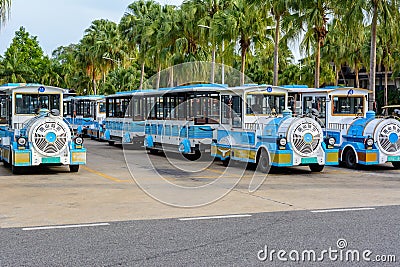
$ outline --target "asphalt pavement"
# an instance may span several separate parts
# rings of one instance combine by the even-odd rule
[[[185,218],[131,221],[104,223],[100,225],[54,229],[16,228],[4,229],[0,230],[0,266],[188,266],[289,266],[378,266],[377,258],[392,262],[379,263],[379,266],[397,266],[400,259],[399,233],[400,205],[349,210],[298,211],[249,214],[238,217],[212,218]]]

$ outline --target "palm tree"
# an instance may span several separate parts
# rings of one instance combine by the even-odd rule
[[[227,0],[192,0],[193,7],[196,11],[195,17],[200,18],[197,26],[202,28],[200,38],[206,42],[205,45],[211,44],[212,49],[212,58],[211,83],[214,83],[216,55],[216,46],[221,45],[221,50],[224,43],[226,37],[224,33],[221,28],[215,21],[215,16],[217,16],[219,12],[230,9],[233,1]],[[221,51],[221,56],[221,62],[223,62],[223,51]]]
[[[0,0],[0,27],[3,26],[7,19],[9,18],[11,6],[11,0]]]
[[[371,109],[375,109],[375,82],[376,76],[377,56],[377,33],[379,24],[385,27],[385,24],[394,19],[393,14],[399,10],[400,4],[398,0],[360,0],[352,1],[341,1],[342,12],[343,17],[348,23],[349,27],[356,27],[361,24],[366,20],[366,15],[372,18],[370,22],[371,26],[370,53],[369,74],[369,88],[374,92],[370,95],[369,108]]]
[[[231,39],[237,41],[239,45],[241,53],[241,63],[240,72],[241,70],[240,84],[244,85],[245,75],[246,56],[250,47],[256,43],[263,42],[265,39],[267,25],[271,25],[271,20],[268,19],[268,11],[263,4],[263,6],[258,5],[250,0],[234,0],[232,3],[232,7],[221,14],[218,18],[219,25],[225,25],[224,31],[229,35]]]
[[[389,70],[393,68],[396,60],[394,56],[395,51],[399,46],[399,31],[397,25],[397,20],[391,20],[386,23],[385,27],[379,27],[377,32],[378,38],[377,43],[381,49],[382,53],[382,57],[380,59],[384,68],[384,91],[383,104],[384,106],[388,105],[388,82]],[[400,18],[398,10],[394,9],[393,11],[395,18]]]
[[[335,0],[297,0],[293,6],[296,11],[293,16],[294,22],[297,28],[297,34],[300,35],[305,27],[305,33],[301,45],[302,49],[306,51],[309,54],[314,53],[315,59],[315,79],[314,86],[319,89],[320,83],[321,52],[321,48],[323,45],[328,33],[327,28],[329,17],[333,12],[336,2]]]
[[[273,85],[278,85],[279,77],[279,53],[280,45],[282,30],[282,24],[284,19],[290,15],[290,10],[293,4],[293,1],[283,0],[272,0],[264,1],[256,0],[256,2],[269,8],[271,14],[274,19],[275,23],[274,32],[272,35],[274,39],[273,66]]]
[[[160,5],[152,0],[148,1],[140,0],[129,5],[127,11],[122,18],[119,27],[122,34],[129,43],[129,47],[132,51],[138,48],[139,52],[139,60],[141,67],[141,76],[139,89],[142,89],[144,78],[146,60],[150,49],[154,44],[154,35],[157,29],[154,28],[154,23],[158,18],[160,9]]]

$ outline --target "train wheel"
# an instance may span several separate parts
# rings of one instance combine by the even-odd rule
[[[396,169],[400,169],[400,162],[396,161],[398,162],[392,162],[393,167]]]
[[[112,146],[115,144],[115,141],[108,141],[109,145]]]
[[[157,149],[149,149],[150,154],[155,155],[157,155],[159,152],[159,150]]]
[[[355,152],[351,149],[348,149],[345,155],[345,161],[346,167],[353,169],[355,169],[357,167],[356,156]]]
[[[224,167],[228,167],[230,160],[230,158],[228,158],[223,160],[222,159],[222,163]]]
[[[11,170],[13,174],[20,174],[21,172],[21,167],[16,166],[12,165],[11,166]]]
[[[78,172],[79,170],[80,165],[69,165],[70,172]]]
[[[263,172],[263,173],[267,173],[269,172],[271,167],[269,159],[268,152],[264,149],[262,149],[259,155],[257,162],[257,170]]]
[[[201,152],[198,150],[196,150],[194,154],[183,154],[183,156],[187,159],[191,161],[195,161],[199,159],[200,159],[201,155]]]
[[[312,172],[320,172],[324,169],[324,165],[314,164],[310,164],[309,167]]]
[[[8,168],[12,166],[11,165],[9,162],[3,161],[4,166]]]

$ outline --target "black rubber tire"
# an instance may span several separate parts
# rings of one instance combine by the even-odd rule
[[[352,169],[356,169],[357,167],[356,156],[355,152],[351,149],[348,149],[345,154],[344,159],[345,157],[345,163],[346,167]]]
[[[191,161],[195,161],[201,158],[202,153],[198,150],[196,150],[194,154],[182,154],[185,158]]]
[[[159,150],[157,149],[149,149],[149,153],[153,155],[155,155],[159,154]]]
[[[230,158],[228,158],[223,160],[222,159],[222,164],[224,167],[228,167],[230,162]]]
[[[78,172],[79,170],[80,165],[69,165],[70,172]]]
[[[12,174],[20,174],[22,169],[20,168],[22,167],[11,165],[11,170]]]
[[[400,169],[400,162],[398,161],[394,162],[392,162],[393,167],[396,169]]]
[[[312,173],[313,172],[321,172],[324,168],[325,165],[314,164],[310,164],[309,167]]]
[[[270,169],[271,169],[271,165],[269,160],[268,153],[265,149],[262,149],[259,154],[257,162],[257,170],[264,173],[269,173]]]
[[[108,143],[111,147],[112,146],[115,144],[115,141],[108,141]]]
[[[5,161],[3,161],[3,163],[6,168],[10,168],[11,166],[11,164]]]

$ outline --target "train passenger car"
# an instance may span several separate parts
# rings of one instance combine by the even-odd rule
[[[151,153],[155,153],[159,151],[169,151],[181,153],[188,159],[193,160],[200,158],[203,153],[210,153],[210,147],[213,137],[213,133],[220,122],[220,90],[228,87],[216,84],[196,84],[171,88],[159,89],[145,95],[141,100],[142,113],[147,114],[145,138],[144,144],[146,148]]]
[[[223,104],[221,121],[223,129],[218,129],[217,136],[212,145],[212,156],[221,159],[226,166],[230,160],[257,163],[259,169],[263,172],[269,172],[270,166],[279,167],[297,166],[301,165],[310,167],[311,171],[318,172],[322,171],[325,165],[338,165],[337,150],[325,145],[323,132],[321,127],[315,120],[306,117],[298,118],[292,116],[292,112],[287,109],[288,90],[283,88],[271,86],[247,86],[230,89],[232,90],[220,93]]]
[[[64,89],[49,86],[37,85],[27,85],[6,89],[5,92],[7,97],[6,102],[7,126],[0,129],[2,136],[0,143],[0,159],[6,165],[11,166],[13,173],[18,173],[21,169],[29,166],[48,165],[69,165],[70,172],[78,172],[79,166],[86,163],[86,150],[83,146],[83,138],[72,135],[69,125],[63,118],[63,97]]]
[[[101,124],[105,117],[105,103],[104,96],[100,95],[89,95],[85,96],[75,96],[67,97],[64,101],[64,115],[66,119],[70,124],[73,129],[80,135],[87,135],[93,138],[99,138],[99,129]]]
[[[133,90],[135,91],[119,92],[113,95],[106,96],[105,100],[106,110],[106,117],[100,127],[100,139],[103,140],[108,141],[111,146],[117,143],[126,145],[130,144],[137,145],[142,145],[145,133],[145,121],[146,117],[144,113],[146,109],[146,103],[142,102],[143,95],[152,90]]]
[[[390,161],[395,168],[400,168],[400,122],[393,118],[386,117],[380,118],[376,118],[374,111],[367,111],[368,99],[368,94],[372,92],[365,89],[333,87],[319,89],[299,88],[291,88],[292,93],[296,94],[301,97],[299,103],[303,114],[312,114],[323,122],[323,127],[326,133],[330,138],[330,145],[334,144],[335,147],[339,148],[339,159],[349,168],[355,168],[357,164],[366,165],[382,164]]]

